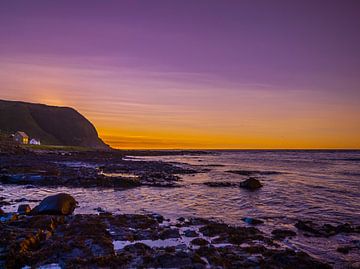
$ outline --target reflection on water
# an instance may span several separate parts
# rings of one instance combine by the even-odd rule
[[[94,209],[99,207],[115,213],[131,213],[156,212],[172,218],[180,216],[194,216],[218,219],[233,224],[243,224],[241,218],[246,217],[255,217],[265,220],[265,225],[261,228],[268,232],[274,227],[292,227],[296,219],[311,219],[319,222],[336,223],[348,222],[360,225],[360,151],[342,152],[271,151],[239,151],[237,152],[217,152],[208,155],[184,156],[146,157],[142,159],[161,160],[182,163],[178,165],[192,165],[200,169],[206,168],[208,172],[191,175],[182,175],[181,188],[168,188],[142,187],[125,190],[66,188],[35,188],[20,186],[1,186],[2,190],[0,195],[12,200],[21,198],[34,199],[41,199],[48,195],[59,192],[67,192],[73,194],[79,202],[80,206],[75,212],[80,213],[95,213]],[[360,238],[348,238],[344,236],[338,236],[328,239],[301,238],[288,241],[289,245],[297,245],[315,255],[332,259],[351,259],[355,257],[360,260],[360,254],[356,252],[346,256],[335,251],[336,246],[350,240],[360,240]],[[258,177],[265,186],[259,190],[254,192],[234,187],[222,188],[212,188],[202,183],[210,181],[222,181],[239,182],[247,176],[226,172],[230,170],[275,171],[280,173],[263,174]],[[121,174],[115,176],[132,177],[136,175],[125,175]],[[12,210],[17,206],[10,206],[3,209]]]

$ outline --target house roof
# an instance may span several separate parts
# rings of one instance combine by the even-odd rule
[[[17,134],[24,138],[29,138],[29,137],[26,133],[22,131],[19,131],[15,133]]]

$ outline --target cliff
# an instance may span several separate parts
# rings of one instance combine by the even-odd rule
[[[37,138],[41,140],[42,144],[71,146],[79,146],[103,149],[109,148],[99,137],[94,125],[82,115],[73,108],[52,106],[15,101],[10,101],[0,100],[0,130],[4,132],[13,133],[20,130],[25,132],[32,138]]]

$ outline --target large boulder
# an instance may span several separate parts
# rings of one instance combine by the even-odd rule
[[[251,177],[249,178],[244,181],[240,183],[240,187],[243,188],[245,188],[251,190],[255,190],[261,188],[263,186],[258,179]]]
[[[39,205],[34,208],[31,212],[32,215],[68,215],[72,214],[77,204],[77,201],[70,195],[65,193],[61,193],[51,196],[49,196],[42,200]]]
[[[31,209],[29,205],[27,204],[22,204],[18,206],[18,214],[22,215],[26,215],[30,213],[31,211]]]

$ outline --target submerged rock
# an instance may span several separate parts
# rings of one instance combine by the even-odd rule
[[[272,231],[272,235],[273,234],[275,239],[283,239],[287,237],[292,237],[297,235],[296,232],[292,231],[293,230],[283,229],[276,229]]]
[[[342,233],[348,234],[349,233],[360,233],[360,226],[353,226],[348,223],[340,224],[336,226],[335,226],[331,224],[326,224],[320,225],[315,223],[311,221],[305,221],[299,220],[295,225],[296,228],[303,231],[310,233],[310,235],[317,236],[322,236],[327,237]]]
[[[268,171],[250,170],[230,170],[225,172],[241,175],[244,176],[248,176],[265,175],[276,175],[281,174],[281,172],[273,171]]]
[[[18,219],[18,215],[14,213],[3,213],[2,215],[1,213],[0,222],[7,222],[16,221]]]
[[[240,187],[243,188],[245,188],[251,190],[255,190],[261,188],[263,186],[258,179],[251,177],[249,178],[244,181],[240,183]]]
[[[196,238],[192,240],[191,243],[191,244],[199,246],[204,246],[209,245],[209,242],[206,240],[202,238]]]
[[[239,185],[238,183],[230,182],[204,182],[204,185],[206,185],[210,187],[238,187]]]
[[[187,237],[191,237],[189,238],[193,237],[197,237],[198,235],[198,233],[196,231],[192,230],[185,230],[184,232],[184,236]]]
[[[31,211],[31,209],[29,205],[27,204],[22,204],[18,206],[18,214],[22,215],[26,215],[30,213]]]
[[[68,215],[72,214],[77,204],[77,201],[70,195],[65,193],[61,193],[56,195],[46,197],[44,200],[42,200],[40,204],[34,208],[31,212],[32,215],[45,215],[43,214],[52,215]]]
[[[353,248],[352,246],[341,246],[343,247],[339,247],[338,246],[337,251],[344,254],[348,254]]]

